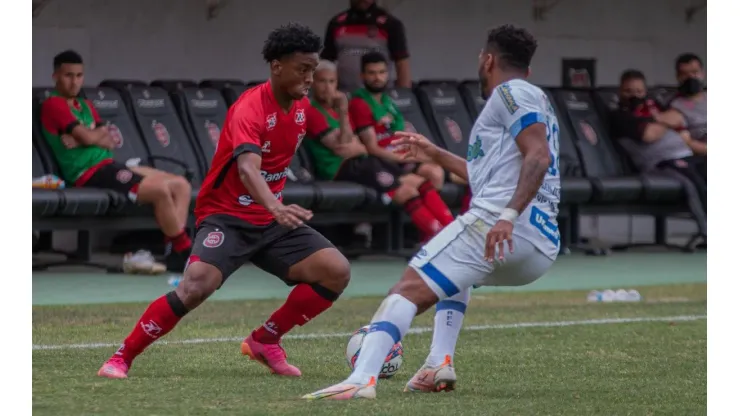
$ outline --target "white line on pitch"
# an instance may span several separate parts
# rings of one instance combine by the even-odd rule
[[[599,319],[568,321],[532,322],[467,326],[463,329],[470,331],[479,331],[486,330],[561,327],[584,325],[596,325],[650,322],[694,321],[706,319],[706,315],[681,315],[679,316],[622,318]],[[84,343],[86,344],[33,345],[32,350],[58,350],[107,348],[118,347],[119,343]],[[159,340],[153,345],[171,345],[229,342],[240,342],[244,337],[222,337],[220,338],[202,338],[179,340]],[[285,339],[310,339],[343,338],[349,337],[352,333],[348,332],[340,333],[316,333],[285,335]],[[430,327],[410,328],[408,333],[415,334],[430,332],[434,329]]]

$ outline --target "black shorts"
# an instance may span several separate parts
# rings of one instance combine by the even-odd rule
[[[345,160],[340,167],[335,177],[335,180],[354,182],[363,185],[381,192],[386,192],[397,189],[400,185],[399,178],[405,174],[400,165],[369,155],[365,155],[352,158]]]
[[[265,271],[278,277],[290,286],[298,284],[288,278],[289,268],[317,251],[327,248],[334,248],[333,244],[317,231],[306,225],[293,229],[281,225],[276,222],[263,226],[253,225],[232,216],[219,214],[209,216],[202,220],[198,227],[191,254],[190,262],[199,261],[212,265],[219,269],[224,281],[235,271],[248,261]]]
[[[123,164],[116,162],[111,162],[98,167],[96,171],[80,186],[87,187],[109,189],[119,192],[125,195],[134,202],[136,201],[136,192],[131,192],[133,188],[143,181],[143,176],[136,173]]]

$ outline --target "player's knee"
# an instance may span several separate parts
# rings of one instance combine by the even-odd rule
[[[332,290],[339,294],[348,286],[350,280],[351,270],[348,260],[343,256],[337,254],[331,261],[326,263],[325,270],[326,282],[322,283],[327,286],[327,288]]]
[[[417,190],[423,183],[427,181],[427,179],[419,175],[411,173],[404,175],[400,178],[401,185],[409,186]]]
[[[439,299],[435,293],[412,267],[408,267],[404,273],[400,281],[393,286],[388,293],[389,295],[394,294],[399,294],[413,303],[417,306],[417,315],[422,313],[437,303]]]
[[[146,202],[150,202],[155,204],[170,201],[172,197],[170,189],[165,182],[157,178],[149,177],[151,178],[144,178],[139,188],[139,197]]]
[[[191,310],[199,305],[218,289],[222,279],[218,270],[214,267],[201,262],[196,262],[188,266],[184,274],[183,281],[177,286],[176,293],[186,307]]]
[[[402,205],[413,198],[418,197],[419,193],[416,187],[409,184],[403,184],[397,188],[393,196],[393,202]]]

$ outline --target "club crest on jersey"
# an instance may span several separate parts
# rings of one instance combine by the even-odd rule
[[[161,123],[153,119],[152,124],[152,128],[157,139],[162,146],[163,147],[168,147],[170,143],[170,136],[168,131],[166,127]]]
[[[211,231],[206,237],[203,242],[203,246],[209,248],[216,248],[222,245],[224,238],[224,233],[220,231]]]
[[[268,115],[266,119],[267,127],[267,131],[271,130],[276,126],[277,122],[277,114],[275,113],[271,113],[273,114]]]
[[[305,122],[306,121],[304,109],[298,109],[296,112],[295,116],[295,120],[296,124],[301,125],[303,125]]]
[[[505,106],[510,114],[514,114],[520,108],[513,97],[510,85],[508,83],[504,83],[499,86],[497,90]]]
[[[116,147],[117,148],[121,148],[123,145],[123,138],[119,128],[114,124],[112,124],[112,123],[108,125],[108,132]]]

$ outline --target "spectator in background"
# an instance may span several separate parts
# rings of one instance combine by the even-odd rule
[[[191,185],[182,177],[144,167],[129,167],[114,161],[112,152],[116,144],[109,134],[107,128],[90,102],[78,97],[84,80],[82,56],[69,49],[57,55],[53,61],[55,88],[50,97],[43,102],[41,109],[41,120],[43,135],[54,155],[63,178],[69,186],[107,189],[121,193],[133,202],[153,205],[155,218],[165,235],[167,258],[166,265],[168,270],[181,273],[190,252],[191,241],[185,229],[191,197]],[[145,272],[156,265],[148,252],[140,252],[124,260],[124,270],[131,272]]]
[[[341,91],[351,91],[362,86],[361,73],[361,57],[369,52],[380,52],[395,63],[396,81],[395,85],[399,87],[411,88],[411,79],[409,63],[409,55],[403,23],[378,6],[374,0],[350,0],[350,8],[332,18],[328,24],[324,40],[325,44],[320,58],[336,62],[338,67],[339,87]]]
[[[707,139],[707,95],[705,91],[705,77],[703,64],[701,59],[696,54],[682,54],[676,60],[675,67],[677,80],[679,85],[678,90],[678,95],[671,101],[671,107],[679,111],[685,118],[688,130],[692,137],[706,143]]]
[[[324,180],[337,180],[357,183],[376,190],[388,203],[392,202],[405,210],[409,215],[424,241],[431,238],[445,225],[452,221],[452,216],[434,189],[430,191],[434,194],[421,196],[418,188],[425,180],[413,174],[405,174],[397,163],[390,162],[369,154],[366,148],[353,133],[353,126],[348,114],[347,96],[337,90],[337,73],[335,65],[331,61],[321,60],[314,75],[312,106],[307,110],[307,138],[304,142],[313,158],[317,177]],[[441,203],[442,211],[433,209]]]
[[[706,236],[707,189],[705,164],[700,163],[706,155],[707,148],[706,143],[694,139],[686,128],[686,124],[683,115],[675,109],[663,109],[652,99],[647,97],[646,80],[641,71],[629,70],[622,74],[620,84],[620,99],[619,108],[612,112],[610,125],[612,129],[612,135],[627,152],[635,165],[642,171],[657,169],[667,172],[682,181],[689,197],[689,207],[697,220],[701,233]]]

